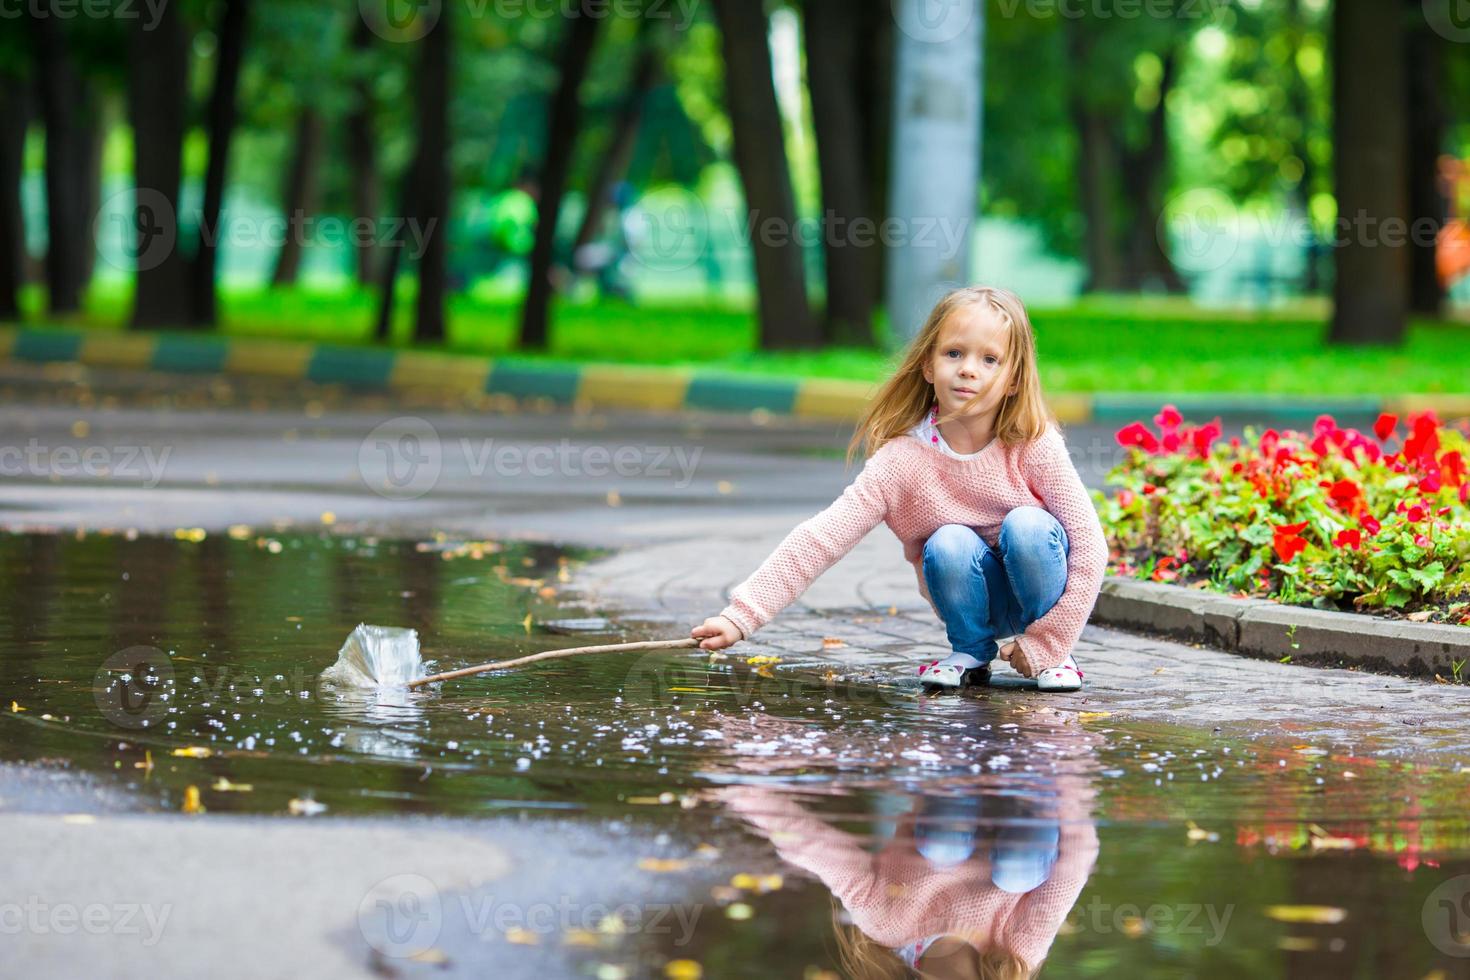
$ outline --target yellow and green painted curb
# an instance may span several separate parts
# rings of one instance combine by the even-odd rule
[[[30,362],[57,362],[173,372],[268,376],[367,389],[416,390],[538,398],[580,406],[668,411],[757,411],[811,418],[855,419],[877,388],[877,382],[819,378],[799,379],[712,372],[680,367],[594,364],[583,366],[544,364],[524,359],[228,336],[82,330],[41,327],[0,327],[0,359]],[[1166,400],[1174,403],[1188,419],[1207,419],[1217,415],[1312,419],[1323,413],[1346,417],[1433,410],[1446,418],[1470,415],[1470,395],[1408,395],[1388,398],[1116,394],[1057,393],[1048,402],[1062,424],[1129,421],[1150,418]]]

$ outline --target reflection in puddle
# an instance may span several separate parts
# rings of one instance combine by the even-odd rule
[[[862,683],[833,652],[830,670],[805,670],[677,651],[566,659],[511,673],[471,677],[434,691],[336,689],[317,680],[356,625],[371,622],[418,631],[428,671],[624,637],[590,611],[559,603],[572,554],[532,545],[240,533],[197,540],[0,536],[0,704],[0,761],[65,767],[131,796],[137,809],[178,811],[193,786],[209,812],[289,813],[293,799],[323,805],[329,815],[384,813],[455,815],[548,811],[620,834],[635,826],[667,849],[687,840],[689,854],[617,854],[630,900],[652,887],[684,891],[691,930],[594,953],[589,972],[661,973],[672,960],[704,963],[706,976],[901,976],[914,967],[934,976],[1182,976],[1465,976],[1470,959],[1470,845],[1464,751],[1414,758],[1379,748],[1370,729],[1356,742],[1225,737],[1193,727],[1131,723],[1073,701],[1002,688],[936,699],[904,686]],[[2,805],[23,809],[37,782],[11,779]],[[478,934],[457,963],[473,973]]]

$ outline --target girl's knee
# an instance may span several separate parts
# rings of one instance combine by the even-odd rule
[[[1054,540],[1066,547],[1066,534],[1059,521],[1049,512],[1042,508],[1028,505],[1012,509],[1002,521],[1000,537],[1013,546],[1038,546]]]
[[[970,527],[958,524],[946,524],[937,529],[926,541],[923,554],[924,562],[929,565],[970,562],[983,543],[978,534]]]

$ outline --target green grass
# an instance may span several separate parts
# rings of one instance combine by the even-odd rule
[[[1382,395],[1470,390],[1464,352],[1470,343],[1470,326],[1455,322],[1415,321],[1404,347],[1343,349],[1326,346],[1327,317],[1321,305],[1302,304],[1285,311],[1259,314],[1205,310],[1178,299],[1101,296],[1066,307],[1033,309],[1043,381],[1049,392],[1225,393],[1303,395]],[[460,351],[568,363],[628,363],[694,366],[710,370],[768,375],[876,380],[890,372],[896,356],[872,349],[832,348],[814,352],[773,353],[756,351],[757,328],[750,312],[725,306],[596,304],[562,301],[555,308],[550,352],[521,355],[512,348],[520,309],[514,296],[459,295],[451,299],[449,348]],[[376,297],[359,290],[226,290],[220,293],[226,334],[242,336],[282,337],[347,344],[369,343]],[[102,329],[122,329],[131,299],[126,289],[96,287],[89,294],[85,312],[67,323]],[[394,320],[396,342],[410,347],[411,285]],[[40,316],[42,296],[34,289],[26,295],[30,322],[57,322]]]

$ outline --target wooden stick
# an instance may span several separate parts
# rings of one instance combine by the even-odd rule
[[[610,653],[643,650],[678,649],[699,647],[700,639],[692,637],[678,640],[647,641],[591,646],[544,652],[515,659],[488,663],[438,674],[411,681],[407,685],[410,689],[447,680],[493,671],[512,669],[536,662],[582,654]]]

